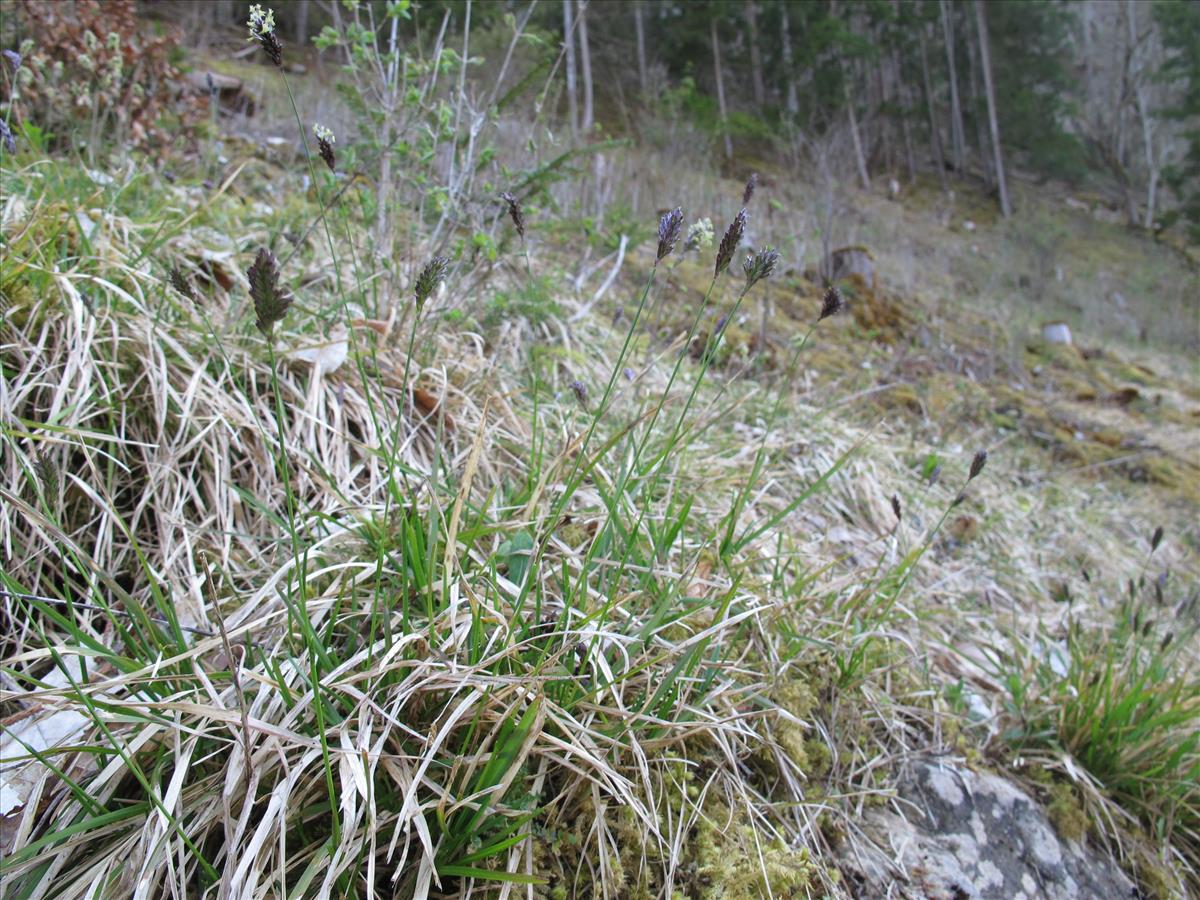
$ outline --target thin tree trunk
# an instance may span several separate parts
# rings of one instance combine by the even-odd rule
[[[845,73],[845,67],[843,63],[843,81],[844,95],[847,107],[858,172],[861,184],[864,189],[870,189],[870,181],[854,103],[851,95],[848,78]]]
[[[764,108],[766,100],[763,70],[757,22],[758,7],[756,0],[750,0],[743,6],[748,29],[752,81],[756,106],[760,111]]]
[[[975,0],[976,21],[979,38],[980,57],[984,80],[988,111],[992,146],[1002,215],[1006,218],[1010,217],[1012,212],[1007,188],[1003,164],[994,88],[991,67],[987,28],[983,0]]]
[[[727,110],[722,67],[719,38],[716,19],[714,16],[710,21],[710,31],[715,70],[715,76],[719,111],[724,139],[724,146],[726,158],[732,161],[733,155],[733,148],[728,126]]]
[[[968,85],[969,95],[969,108],[975,123],[977,146],[986,184],[990,187],[995,186],[995,174],[988,148],[984,124],[982,116],[978,114],[979,107],[978,66],[975,47],[968,34],[967,44],[969,81]]]
[[[1154,228],[1157,183],[1160,174],[1153,148],[1153,134],[1151,122],[1144,97],[1144,88],[1139,86],[1136,93],[1139,113],[1142,124],[1148,175],[1147,195],[1144,227],[1149,230]]]
[[[296,44],[303,46],[307,41],[310,0],[297,0],[293,5],[295,9],[294,30],[294,35],[293,39]]]
[[[904,146],[906,167],[910,183],[915,182],[918,170],[916,159],[914,143],[909,118],[909,111],[911,107],[911,91],[907,85],[902,88],[903,103],[904,107],[901,114],[901,127]]]
[[[577,134],[579,129],[577,80],[575,50],[574,19],[574,0],[563,0],[564,24],[564,32],[567,87],[570,127],[573,135]]]
[[[635,0],[634,7],[634,12],[639,82],[640,88],[643,94],[648,93],[648,78],[644,26],[644,8],[642,0]]]
[[[949,74],[949,81],[951,100],[951,131],[954,168],[961,173],[965,163],[965,138],[958,90],[954,48],[954,36],[950,10],[947,0],[940,0],[940,8]]]
[[[919,32],[919,42],[923,83],[929,122],[932,149],[939,180],[944,193],[948,188],[939,126],[934,104],[928,59],[925,31],[923,26]]]
[[[900,115],[901,131],[904,144],[905,160],[910,183],[915,181],[917,173],[914,147],[909,120],[912,107],[912,93],[910,85],[905,78],[901,54],[897,48],[893,46],[891,61],[895,83],[897,84],[901,110]],[[893,9],[898,20],[900,13],[900,0],[893,0]]]
[[[1141,83],[1142,62],[1138,52],[1140,44],[1137,34],[1136,19],[1136,11],[1132,0],[1126,0],[1125,12],[1129,37],[1131,78],[1136,109],[1140,120],[1147,173],[1147,195],[1144,228],[1153,229],[1157,185],[1159,173],[1154,150],[1153,129],[1145,96],[1145,85]]]
[[[787,83],[786,96],[786,109],[789,117],[793,117],[799,112],[798,95],[793,60],[793,54],[790,36],[790,26],[788,14],[788,3],[784,2],[781,6],[782,21],[781,25],[782,53],[784,69],[783,76]]]
[[[587,28],[587,0],[578,0],[578,21],[577,26],[579,34],[581,74],[583,90],[583,108],[581,128],[585,134],[590,134],[594,123],[593,84]]]

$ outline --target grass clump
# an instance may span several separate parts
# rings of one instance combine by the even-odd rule
[[[1034,645],[1021,641],[1022,652],[999,669],[1009,694],[1007,741],[1021,753],[1065,753],[1086,776],[1090,799],[1113,815],[1132,815],[1160,853],[1161,862],[1188,878],[1200,869],[1200,678],[1193,652],[1198,625],[1195,601],[1185,596],[1172,603],[1163,588],[1171,581],[1164,575],[1149,582],[1143,574],[1130,581],[1113,623],[1101,625],[1070,621],[1061,641],[1043,634]],[[1069,838],[1086,832],[1087,824],[1067,785],[1057,785],[1049,808]],[[1164,530],[1157,528],[1151,539],[1151,553],[1161,544]],[[1078,600],[1064,587],[1067,602]]]

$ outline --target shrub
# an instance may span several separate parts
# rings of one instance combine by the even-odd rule
[[[22,64],[2,82],[3,99],[20,119],[51,133],[59,146],[83,143],[94,161],[102,136],[125,148],[160,149],[178,137],[179,126],[191,125],[199,114],[203,98],[185,96],[171,55],[178,42],[175,30],[151,35],[138,25],[135,0],[76,0],[54,3],[20,0],[18,26],[29,36],[21,43]]]

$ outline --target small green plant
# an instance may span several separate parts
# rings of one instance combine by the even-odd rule
[[[1200,676],[1192,654],[1197,633],[1194,605],[1186,597],[1172,604],[1163,593],[1163,580],[1149,581],[1142,576],[1132,579],[1114,620],[1105,627],[1071,620],[1063,637],[1057,639],[1040,629],[1034,643],[1012,634],[1017,651],[1009,655],[994,654],[995,672],[1008,689],[1006,741],[1018,752],[1065,752],[1100,785],[1105,795],[1137,817],[1152,840],[1162,847],[1176,848],[1181,871],[1200,869]],[[1162,539],[1161,527],[1151,538],[1152,554]],[[1087,598],[1068,594],[1072,605]]]

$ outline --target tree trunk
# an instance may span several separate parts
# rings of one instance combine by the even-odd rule
[[[755,102],[758,109],[763,110],[766,101],[761,51],[760,49],[757,22],[758,9],[756,0],[750,0],[743,6],[749,34],[749,44],[752,80]]]
[[[790,36],[790,27],[788,13],[788,3],[784,2],[780,7],[782,19],[781,26],[782,54],[784,70],[783,75],[787,85],[786,92],[786,109],[789,117],[793,117],[799,112],[798,95],[794,67],[792,46]]]
[[[939,179],[943,192],[948,189],[938,118],[935,111],[928,59],[925,31],[923,26],[919,32],[919,42],[923,83],[928,115],[932,149]]]
[[[573,135],[578,133],[579,125],[577,79],[575,53],[574,0],[563,0],[565,55],[569,117],[571,130]]]
[[[635,30],[639,79],[639,85],[643,94],[648,93],[648,77],[644,27],[644,6],[642,0],[635,0],[634,7]]]
[[[949,74],[949,81],[951,101],[951,130],[953,159],[955,170],[961,173],[965,163],[965,138],[958,90],[954,48],[954,37],[950,11],[947,0],[940,0],[940,8]]]
[[[293,5],[295,10],[294,31],[294,35],[293,40],[297,45],[302,46],[307,42],[308,30],[308,21],[310,4],[310,0],[297,0]]]
[[[911,92],[907,85],[902,88],[903,106],[901,117],[901,127],[904,146],[906,167],[910,183],[915,182],[918,170],[914,145],[909,118],[909,111],[911,107]]]
[[[967,45],[969,70],[969,102],[976,128],[977,147],[986,183],[990,187],[994,187],[996,182],[994,170],[988,150],[988,146],[983,118],[978,113],[979,107],[978,66],[975,46],[968,36]]]
[[[1127,0],[1125,9],[1130,49],[1129,54],[1131,74],[1131,81],[1136,108],[1141,125],[1147,174],[1147,194],[1144,227],[1151,230],[1154,226],[1154,217],[1159,169],[1154,151],[1153,127],[1146,100],[1146,89],[1141,77],[1143,64],[1139,54],[1140,42],[1137,35],[1136,11],[1132,0]]]
[[[847,107],[858,172],[861,184],[864,189],[870,189],[870,181],[854,103],[850,90],[847,74],[843,63],[843,81],[844,95]]]
[[[902,57],[895,45],[890,55],[890,59],[900,105],[900,120],[906,166],[910,183],[915,181],[917,173],[915,154],[909,119],[912,107],[912,92],[910,86],[905,78]],[[892,7],[898,21],[901,12],[900,0],[893,0]]]
[[[1010,217],[1012,212],[1008,194],[1003,164],[994,88],[991,67],[987,28],[983,0],[975,0],[976,21],[979,39],[980,58],[984,80],[997,185],[1002,215],[1006,218]]]
[[[731,161],[733,157],[733,149],[732,142],[728,127],[727,110],[718,31],[716,17],[710,19],[710,31],[715,70],[715,76],[719,111],[724,139],[724,147],[726,158]]]
[[[577,26],[579,34],[581,74],[583,90],[583,108],[581,128],[585,134],[590,134],[594,123],[593,84],[587,28],[587,13],[588,3],[584,0],[578,0],[577,14],[578,18]]]

